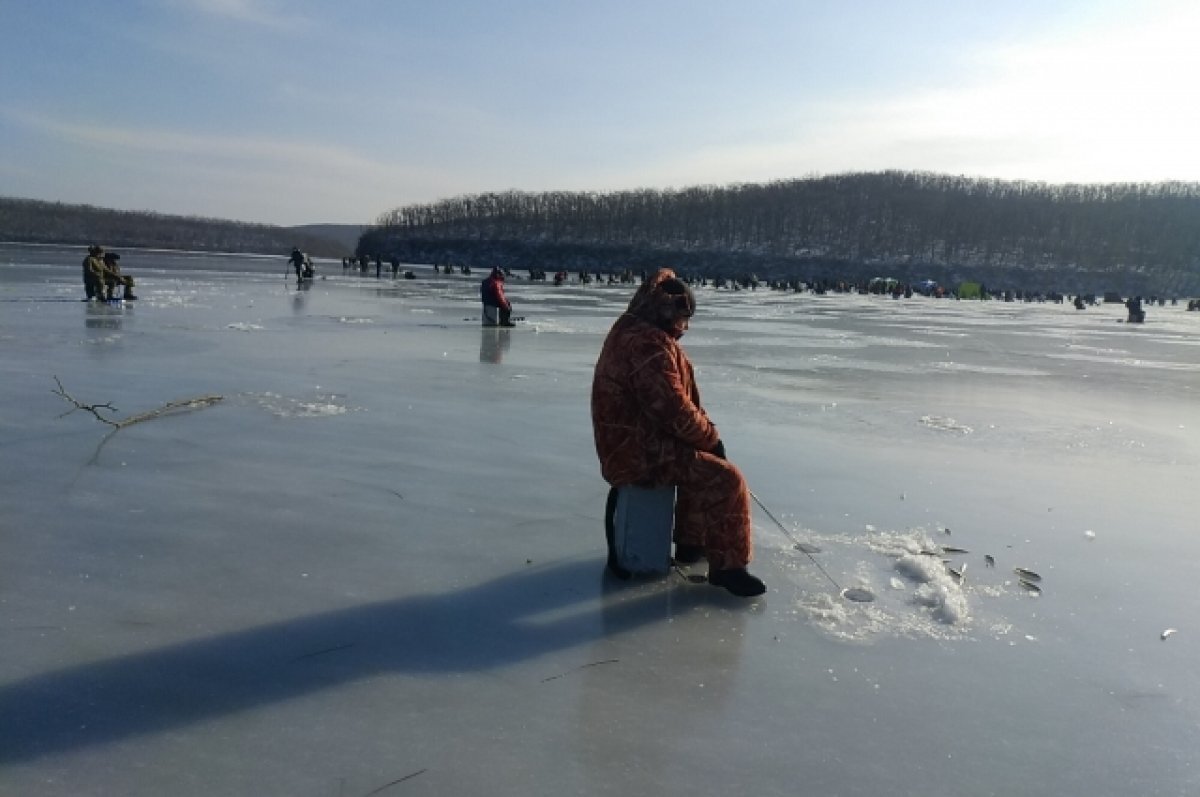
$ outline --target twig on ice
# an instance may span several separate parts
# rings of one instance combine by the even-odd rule
[[[89,412],[100,421],[117,429],[177,412],[192,410],[210,406],[223,400],[224,396],[213,394],[187,399],[168,402],[159,408],[120,420],[114,420],[101,414],[100,409],[114,413],[118,411],[110,402],[90,404],[79,401],[66,392],[58,377],[53,376],[58,388],[52,392],[72,404],[74,408],[59,416],[61,418],[77,410]]]
[[[130,425],[159,417],[176,412],[198,409],[209,406],[223,400],[224,396],[212,394],[188,399],[169,402],[157,409],[126,418],[115,425],[120,429]]]
[[[52,392],[74,405],[75,409],[70,410],[57,417],[62,418],[77,410],[83,410],[91,413],[99,420],[104,423],[119,428],[120,424],[100,414],[99,409],[105,409],[111,412],[118,411],[108,402],[101,404],[85,404],[75,399],[66,392],[57,376],[53,376],[58,388]]]

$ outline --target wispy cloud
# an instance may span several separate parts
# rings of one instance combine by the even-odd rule
[[[30,128],[74,143],[138,153],[155,153],[179,156],[232,160],[268,161],[310,169],[316,168],[333,171],[345,170],[357,173],[382,166],[343,147],[315,143],[260,137],[246,137],[192,133],[153,129],[107,126],[63,120],[35,113],[23,112],[9,109],[0,111],[12,120]]]
[[[292,30],[308,26],[309,21],[274,0],[169,0],[173,5],[189,8],[210,16],[282,30]]]
[[[75,177],[106,186],[106,201],[117,207],[152,208],[167,212],[200,213],[217,217],[286,223],[321,220],[368,220],[403,201],[405,191],[418,190],[425,195],[446,182],[448,175],[426,164],[399,163],[363,156],[343,147],[316,142],[265,137],[221,135],[99,125],[9,109],[0,109],[0,118],[61,146],[62,151],[93,154],[79,161]]]

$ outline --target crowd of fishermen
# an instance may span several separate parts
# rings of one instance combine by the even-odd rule
[[[932,280],[906,282],[891,278],[854,279],[816,278],[761,279],[753,274],[731,277],[678,273],[677,278],[691,288],[702,287],[735,292],[764,290],[822,295],[835,294],[881,295],[896,299],[919,296],[943,299],[977,299],[1016,303],[1072,303],[1076,309],[1083,310],[1099,304],[1123,303],[1132,310],[1131,319],[1135,321],[1142,306],[1176,306],[1180,301],[1177,297],[1151,296],[1147,298],[1136,296],[1128,300],[1114,292],[1098,295],[1094,293],[1066,294],[1061,292],[1023,289],[994,289],[980,283],[965,283],[954,287],[942,285]],[[646,270],[624,269],[608,271],[558,271],[549,276],[543,268],[522,269],[528,282],[552,281],[555,286],[572,285],[641,285],[651,276]],[[446,262],[433,264],[435,273],[471,275],[471,266]],[[1200,299],[1187,300],[1187,310],[1200,311]],[[505,267],[501,270],[511,278],[515,270]],[[1130,308],[1128,301],[1132,301],[1138,307]]]
[[[377,254],[373,256],[366,255],[342,257],[342,263],[343,273],[356,269],[363,274],[367,274],[373,263],[376,278],[382,277],[384,263],[382,255]],[[394,256],[389,259],[388,263],[393,279],[402,276],[406,279],[415,279],[415,274],[410,270],[405,270],[401,275],[400,268],[400,260]],[[434,265],[435,271],[438,270],[438,266]],[[464,273],[470,273],[468,268]]]
[[[133,293],[135,282],[133,277],[122,272],[119,264],[120,256],[117,252],[106,252],[102,246],[93,245],[88,248],[88,254],[82,264],[82,274],[86,297],[85,301],[107,301],[135,300],[139,298]],[[122,289],[121,295],[116,295],[115,290],[120,285]]]
[[[975,299],[1007,302],[1072,304],[1076,310],[1084,310],[1099,304],[1123,303],[1128,312],[1127,323],[1145,323],[1147,306],[1178,305],[1179,298],[1130,296],[1127,300],[1116,293],[1067,295],[1060,292],[1017,289],[991,289],[980,283],[967,283],[951,288],[930,280],[908,283],[890,278],[877,278],[855,280],[822,278],[761,280],[752,273],[735,278],[680,274],[676,278],[689,287],[708,287],[738,292],[763,290],[812,293],[816,295],[839,294],[882,295],[894,299],[911,298],[915,295],[940,299]],[[590,285],[644,284],[651,275],[644,270],[624,269],[605,272],[581,270],[573,274],[561,269],[552,275],[555,287],[571,284]],[[440,262],[432,265],[435,273],[471,275],[470,265]],[[344,271],[360,263],[364,274],[372,258],[365,256],[343,258]],[[485,299],[485,324],[500,325],[494,311],[500,306]],[[547,271],[532,267],[526,270],[528,282],[548,281]],[[495,285],[496,273],[502,278],[513,276],[513,269],[496,267],[484,285]],[[1187,311],[1200,311],[1200,299],[1187,300]],[[375,254],[376,276],[381,276],[381,257]],[[393,257],[391,261],[393,276],[397,275],[400,263]],[[416,278],[412,271],[405,271],[404,276],[409,279]],[[494,288],[488,287],[485,292],[494,294]]]

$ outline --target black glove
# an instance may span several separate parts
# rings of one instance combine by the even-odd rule
[[[725,447],[722,440],[719,438],[714,447],[710,453],[723,460],[727,458]]]

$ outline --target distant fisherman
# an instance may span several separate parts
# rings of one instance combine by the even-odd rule
[[[501,268],[497,267],[492,269],[490,275],[481,284],[481,298],[484,310],[483,321],[484,326],[495,326],[497,313],[499,317],[499,326],[506,327],[511,327],[515,326],[511,319],[511,304],[507,299],[504,293],[504,285],[505,275]]]
[[[304,277],[304,273],[306,262],[306,258],[303,252],[294,246],[289,259],[295,271],[298,283],[302,281]]]
[[[1128,311],[1127,323],[1144,323],[1146,314],[1142,306],[1142,298],[1138,296],[1129,298],[1125,304]]]
[[[113,252],[108,252],[103,255],[103,260],[105,268],[104,279],[106,290],[106,299],[113,300],[113,289],[118,285],[123,286],[123,294],[121,298],[128,300],[137,300],[137,296],[133,294],[134,280],[132,276],[123,274],[119,264],[120,254]]]
[[[104,281],[105,268],[102,258],[104,254],[103,248],[98,245],[91,245],[88,250],[88,254],[82,263],[82,275],[87,300],[104,300],[105,286]]]

